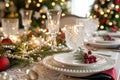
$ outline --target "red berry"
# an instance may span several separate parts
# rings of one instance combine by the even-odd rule
[[[88,53],[90,55],[93,53],[89,50]]]
[[[94,63],[94,59],[90,58],[89,61],[89,63]]]
[[[84,59],[88,59],[88,54],[86,53],[84,53]]]
[[[87,64],[88,63],[88,59],[84,59],[84,63]]]

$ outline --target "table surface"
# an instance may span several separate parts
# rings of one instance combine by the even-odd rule
[[[31,66],[23,68],[18,68],[18,67],[10,69],[9,69],[5,72],[0,73],[2,74],[3,77],[3,75],[7,78],[9,79],[2,79],[4,80],[81,80],[83,79],[73,78],[69,77],[59,73],[60,72],[58,72],[51,70],[50,70],[43,65],[42,62],[43,61],[38,61],[40,62],[36,62],[32,64],[31,65]],[[117,75],[117,80],[120,80],[119,78],[120,70],[119,71],[120,67],[119,69],[120,64],[120,60],[118,60],[120,57],[119,52],[108,51],[102,50],[97,51],[95,52],[104,52],[105,57],[106,56],[110,55],[108,56],[111,57],[111,58],[116,60],[116,67],[115,65],[116,69]],[[0,79],[1,80],[1,78],[4,78],[0,76]]]

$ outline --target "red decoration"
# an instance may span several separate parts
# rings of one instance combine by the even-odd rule
[[[13,44],[12,40],[8,38],[6,38],[2,40],[2,44]]]
[[[5,56],[0,56],[0,71],[2,71],[6,70],[9,66],[9,62],[8,58],[4,57]]]
[[[99,12],[95,13],[96,18],[100,17],[99,16],[99,13],[97,13]]]
[[[111,30],[113,31],[111,32],[115,32],[119,29],[118,28],[117,26],[113,26]]]
[[[115,4],[119,4],[120,2],[120,0],[115,0]]]
[[[106,19],[104,18],[103,18],[99,21],[102,23],[106,23]]]
[[[120,8],[118,8],[117,11],[120,12]]]

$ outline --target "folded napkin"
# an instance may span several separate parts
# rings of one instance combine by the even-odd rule
[[[82,79],[93,80],[117,80],[116,77],[116,69],[115,68],[111,68],[111,69],[105,71],[95,74],[89,76],[83,77],[78,77]]]

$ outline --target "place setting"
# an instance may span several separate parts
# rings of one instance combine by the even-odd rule
[[[62,29],[65,34],[66,38],[65,36],[66,43],[69,48],[73,50],[72,52],[66,53],[62,53],[56,54],[49,56],[45,57],[42,61],[44,66],[51,70],[56,71],[64,75],[77,78],[84,79],[95,79],[97,77],[101,77],[101,79],[105,79],[104,78],[112,80],[116,77],[112,75],[109,75],[105,72],[108,70],[113,71],[113,70],[115,66],[115,60],[109,57],[98,54],[98,52],[93,52],[93,51],[86,48],[85,48],[84,44],[84,40],[83,38],[84,32],[82,32],[83,30],[83,25],[75,25],[73,26],[66,26]],[[103,77],[100,76],[102,75]],[[104,74],[101,74],[102,73]]]

